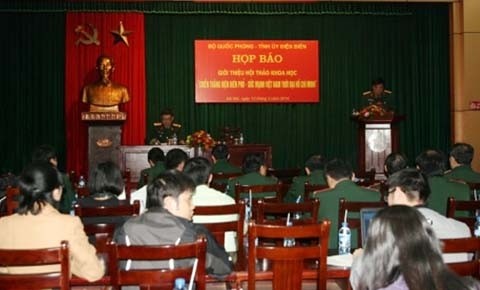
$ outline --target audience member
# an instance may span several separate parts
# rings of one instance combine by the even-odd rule
[[[451,170],[445,174],[445,177],[449,179],[460,180],[465,182],[474,183],[480,183],[480,174],[472,169],[471,165],[474,155],[474,149],[472,145],[465,143],[456,143],[453,147],[450,153],[449,160]]]
[[[246,185],[262,185],[275,184],[279,181],[275,178],[266,176],[267,172],[267,168],[263,154],[248,153],[244,158],[242,169],[243,175],[229,180],[227,192],[230,196],[235,197],[235,184]],[[265,196],[271,196],[273,193],[265,193]]]
[[[166,170],[165,165],[165,155],[163,151],[157,147],[153,147],[155,148],[150,149],[148,153],[148,161],[150,168],[143,169],[140,173],[140,178],[137,187],[139,189],[145,185],[144,181],[144,175],[148,176],[147,182],[149,183],[157,176]]]
[[[87,237],[83,229],[83,225],[78,217],[61,214],[57,209],[61,199],[62,191],[62,177],[51,164],[44,162],[34,162],[24,169],[19,179],[20,197],[19,207],[17,213],[0,219],[0,249],[33,249],[59,247],[62,240],[69,242],[70,268],[72,273],[89,281],[99,280],[104,274],[104,264],[97,258],[95,248],[88,243]],[[58,265],[51,265],[34,268],[24,267],[0,268],[0,272],[7,272],[11,274],[18,274],[50,272],[60,270]]]
[[[192,179],[196,187],[193,195],[192,200],[194,206],[213,206],[230,205],[235,204],[235,200],[226,194],[209,187],[209,185],[212,179],[212,165],[206,158],[200,157],[195,157],[186,162],[183,173]],[[195,215],[193,217],[193,222],[198,224],[207,223],[223,222],[234,221],[238,219],[238,215],[232,215],[205,216]],[[235,240],[235,232],[225,232],[225,248],[227,252],[235,252],[237,248]]]
[[[187,154],[183,150],[176,148],[169,151],[168,152],[165,159],[165,164],[166,170],[170,170],[174,169],[181,172],[183,170],[185,163],[189,158]]]
[[[344,198],[349,201],[380,201],[380,195],[378,192],[361,187],[356,185],[353,181],[354,176],[352,168],[350,164],[340,159],[334,159],[326,163],[325,170],[326,180],[330,189],[319,193],[314,193],[314,196],[320,201],[319,218],[321,220],[327,219],[331,221],[331,231],[329,242],[329,248],[337,248],[338,237],[337,232],[339,228],[338,223],[339,199]],[[352,245],[357,245],[357,234],[354,230],[352,233]]]
[[[390,176],[387,182],[388,192],[387,201],[389,206],[396,205],[403,205],[416,207],[419,211],[430,223],[437,237],[440,239],[460,238],[471,237],[470,228],[465,224],[456,220],[444,216],[435,211],[424,206],[428,200],[430,193],[428,182],[424,176],[415,169],[404,169]],[[448,254],[444,255],[444,262],[452,262],[465,261],[469,258],[466,253],[464,254]]]
[[[400,153],[390,153],[385,160],[384,167],[384,172],[387,177],[388,177],[393,174],[408,167],[408,161],[404,154]]]
[[[59,211],[63,213],[70,213],[73,205],[76,199],[74,190],[70,180],[67,174],[62,173],[61,176],[62,176],[63,188],[62,198],[60,202]],[[57,170],[58,162],[57,155],[55,149],[49,145],[41,145],[34,150],[32,154],[32,162],[40,161],[47,162],[51,164]]]
[[[191,223],[195,207],[192,202],[192,196],[195,186],[192,180],[179,171],[170,170],[161,174],[148,185],[147,205],[148,211],[139,216],[130,218],[116,233],[115,239],[119,244],[146,245],[162,245],[180,243],[189,243],[195,241],[198,235],[204,235],[207,239],[207,251],[206,268],[208,274],[221,276],[228,275],[232,270],[232,265],[227,254],[223,248],[217,244],[211,233],[204,226]],[[168,261],[132,261],[132,268],[168,268]],[[175,260],[176,267],[183,267],[193,264],[192,260]]]
[[[478,283],[471,279],[462,278],[453,273],[443,261],[440,243],[426,218],[414,208],[398,205],[382,209],[372,221],[370,225],[365,248],[363,252],[354,254],[354,260],[351,270],[350,281],[354,290],[366,290],[370,289],[389,290],[457,290],[478,289]]]
[[[313,185],[326,185],[326,179],[325,181],[324,171],[325,161],[322,155],[311,155],[305,163],[305,168],[304,168],[306,175],[294,177],[290,189],[285,198],[285,202],[295,202],[299,195],[303,197],[305,185],[306,182]]]
[[[224,144],[219,144],[215,146],[214,146],[212,150],[212,160],[214,164],[213,166],[212,173],[240,173],[241,169],[229,163],[230,156],[228,147]]]
[[[426,150],[419,155],[416,159],[416,164],[421,173],[427,176],[431,194],[427,206],[441,214],[446,214],[446,206],[448,197],[452,196],[459,200],[470,200],[470,194],[469,187],[465,184],[449,180],[444,175],[446,167],[446,159],[443,153],[437,150]]]

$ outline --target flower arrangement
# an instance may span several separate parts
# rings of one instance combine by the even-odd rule
[[[355,110],[352,114],[355,117],[359,117],[365,119],[367,119],[374,116],[377,117],[381,117],[386,116],[388,112],[382,107],[374,104],[366,107],[359,111],[359,112]]]
[[[213,147],[216,143],[214,139],[211,137],[209,133],[204,130],[199,130],[187,136],[186,140],[186,144],[190,146],[191,147],[202,147],[205,149],[209,149]]]

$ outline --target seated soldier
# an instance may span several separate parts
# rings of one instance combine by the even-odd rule
[[[386,177],[388,177],[393,174],[408,167],[408,163],[407,159],[404,154],[398,153],[390,153],[385,160],[384,167],[384,172]]]
[[[229,163],[230,154],[227,145],[223,144],[219,144],[215,146],[214,146],[212,150],[212,159],[214,164],[213,166],[212,173],[240,173],[241,169]]]
[[[165,160],[165,164],[166,170],[172,170],[172,169],[182,172],[185,164],[185,163],[189,158],[186,152],[180,149],[176,148],[171,150],[167,153]]]
[[[371,190],[358,186],[353,182],[354,174],[350,164],[340,159],[333,159],[326,164],[325,168],[325,172],[327,183],[330,188],[329,190],[314,193],[313,196],[320,201],[319,216],[318,214],[319,220],[323,220],[327,219],[331,221],[331,226],[329,244],[329,248],[333,249],[338,247],[338,223],[339,199],[344,198],[348,201],[355,201],[359,202],[364,201],[380,201],[380,194],[376,191]],[[357,245],[357,234],[355,230],[352,234],[352,245]]]
[[[147,204],[148,211],[139,216],[130,218],[115,234],[115,241],[120,244],[143,245],[163,245],[179,243],[190,243],[195,241],[200,234],[207,237],[207,248],[206,269],[207,273],[219,276],[226,276],[232,272],[232,265],[223,247],[219,246],[212,234],[203,226],[191,223],[195,207],[192,202],[192,194],[195,188],[193,181],[183,173],[173,170],[169,170],[159,175],[148,185]],[[168,268],[168,261],[132,261],[131,268]],[[175,267],[184,267],[192,265],[193,261],[189,259],[175,260]]]
[[[427,177],[431,193],[427,206],[441,214],[446,214],[447,199],[451,196],[458,200],[470,200],[470,191],[467,185],[459,182],[451,181],[444,176],[446,165],[446,159],[444,154],[437,150],[426,150],[419,155],[416,160],[417,169]]]
[[[319,155],[311,155],[305,163],[305,171],[306,175],[302,176],[298,176],[293,178],[291,187],[285,198],[285,202],[295,202],[299,196],[303,197],[305,185],[306,182],[313,185],[326,185],[326,182],[323,169],[324,169],[325,163],[323,156]]]
[[[229,180],[227,192],[231,197],[235,197],[235,184],[246,185],[264,185],[275,184],[279,181],[275,178],[266,176],[267,172],[267,167],[265,163],[264,155],[262,154],[249,153],[244,157],[242,169],[243,175]],[[271,196],[273,193],[266,193],[265,196]]]
[[[163,151],[157,147],[153,147],[155,148],[150,149],[148,153],[148,161],[150,168],[143,169],[140,174],[140,178],[137,187],[139,189],[145,185],[144,180],[144,176],[147,174],[148,178],[147,182],[149,183],[158,175],[166,170],[164,162],[165,160],[165,155]]]
[[[470,144],[464,143],[456,143],[453,147],[450,153],[449,161],[451,169],[449,172],[445,173],[445,177],[449,179],[460,180],[470,183],[480,183],[480,174],[472,169],[471,165],[474,155],[474,148]]]
[[[173,111],[169,110],[170,109],[166,109],[161,112],[160,116],[162,120],[153,124],[155,128],[156,137],[151,140],[150,143],[152,145],[169,144],[171,140],[173,140],[175,136],[179,145],[184,143],[183,138],[181,135],[181,124],[174,123],[175,117]]]

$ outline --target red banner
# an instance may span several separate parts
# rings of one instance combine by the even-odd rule
[[[81,174],[87,174],[88,160],[87,154],[88,142],[87,125],[81,121],[81,112],[89,110],[88,104],[82,104],[81,95],[82,87],[99,79],[95,67],[97,58],[102,54],[113,58],[115,69],[111,77],[112,81],[126,86],[130,96],[130,102],[120,105],[120,111],[126,112],[127,118],[122,128],[122,144],[129,145],[145,144],[145,57],[144,24],[144,15],[140,13],[67,13],[66,29],[65,95],[67,162],[67,170],[75,170]],[[122,40],[118,32],[124,36]]]
[[[195,40],[195,90],[197,103],[305,103],[318,102],[320,89],[319,76],[319,41],[305,40]]]

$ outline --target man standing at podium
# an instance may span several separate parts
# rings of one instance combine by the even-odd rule
[[[174,122],[175,117],[172,111],[168,109],[164,109],[160,114],[161,120],[160,122],[156,122],[153,124],[155,128],[155,136],[150,142],[151,146],[152,145],[168,144],[170,140],[173,140],[176,136],[178,144],[183,144],[184,142],[180,135],[181,133],[181,125]]]

